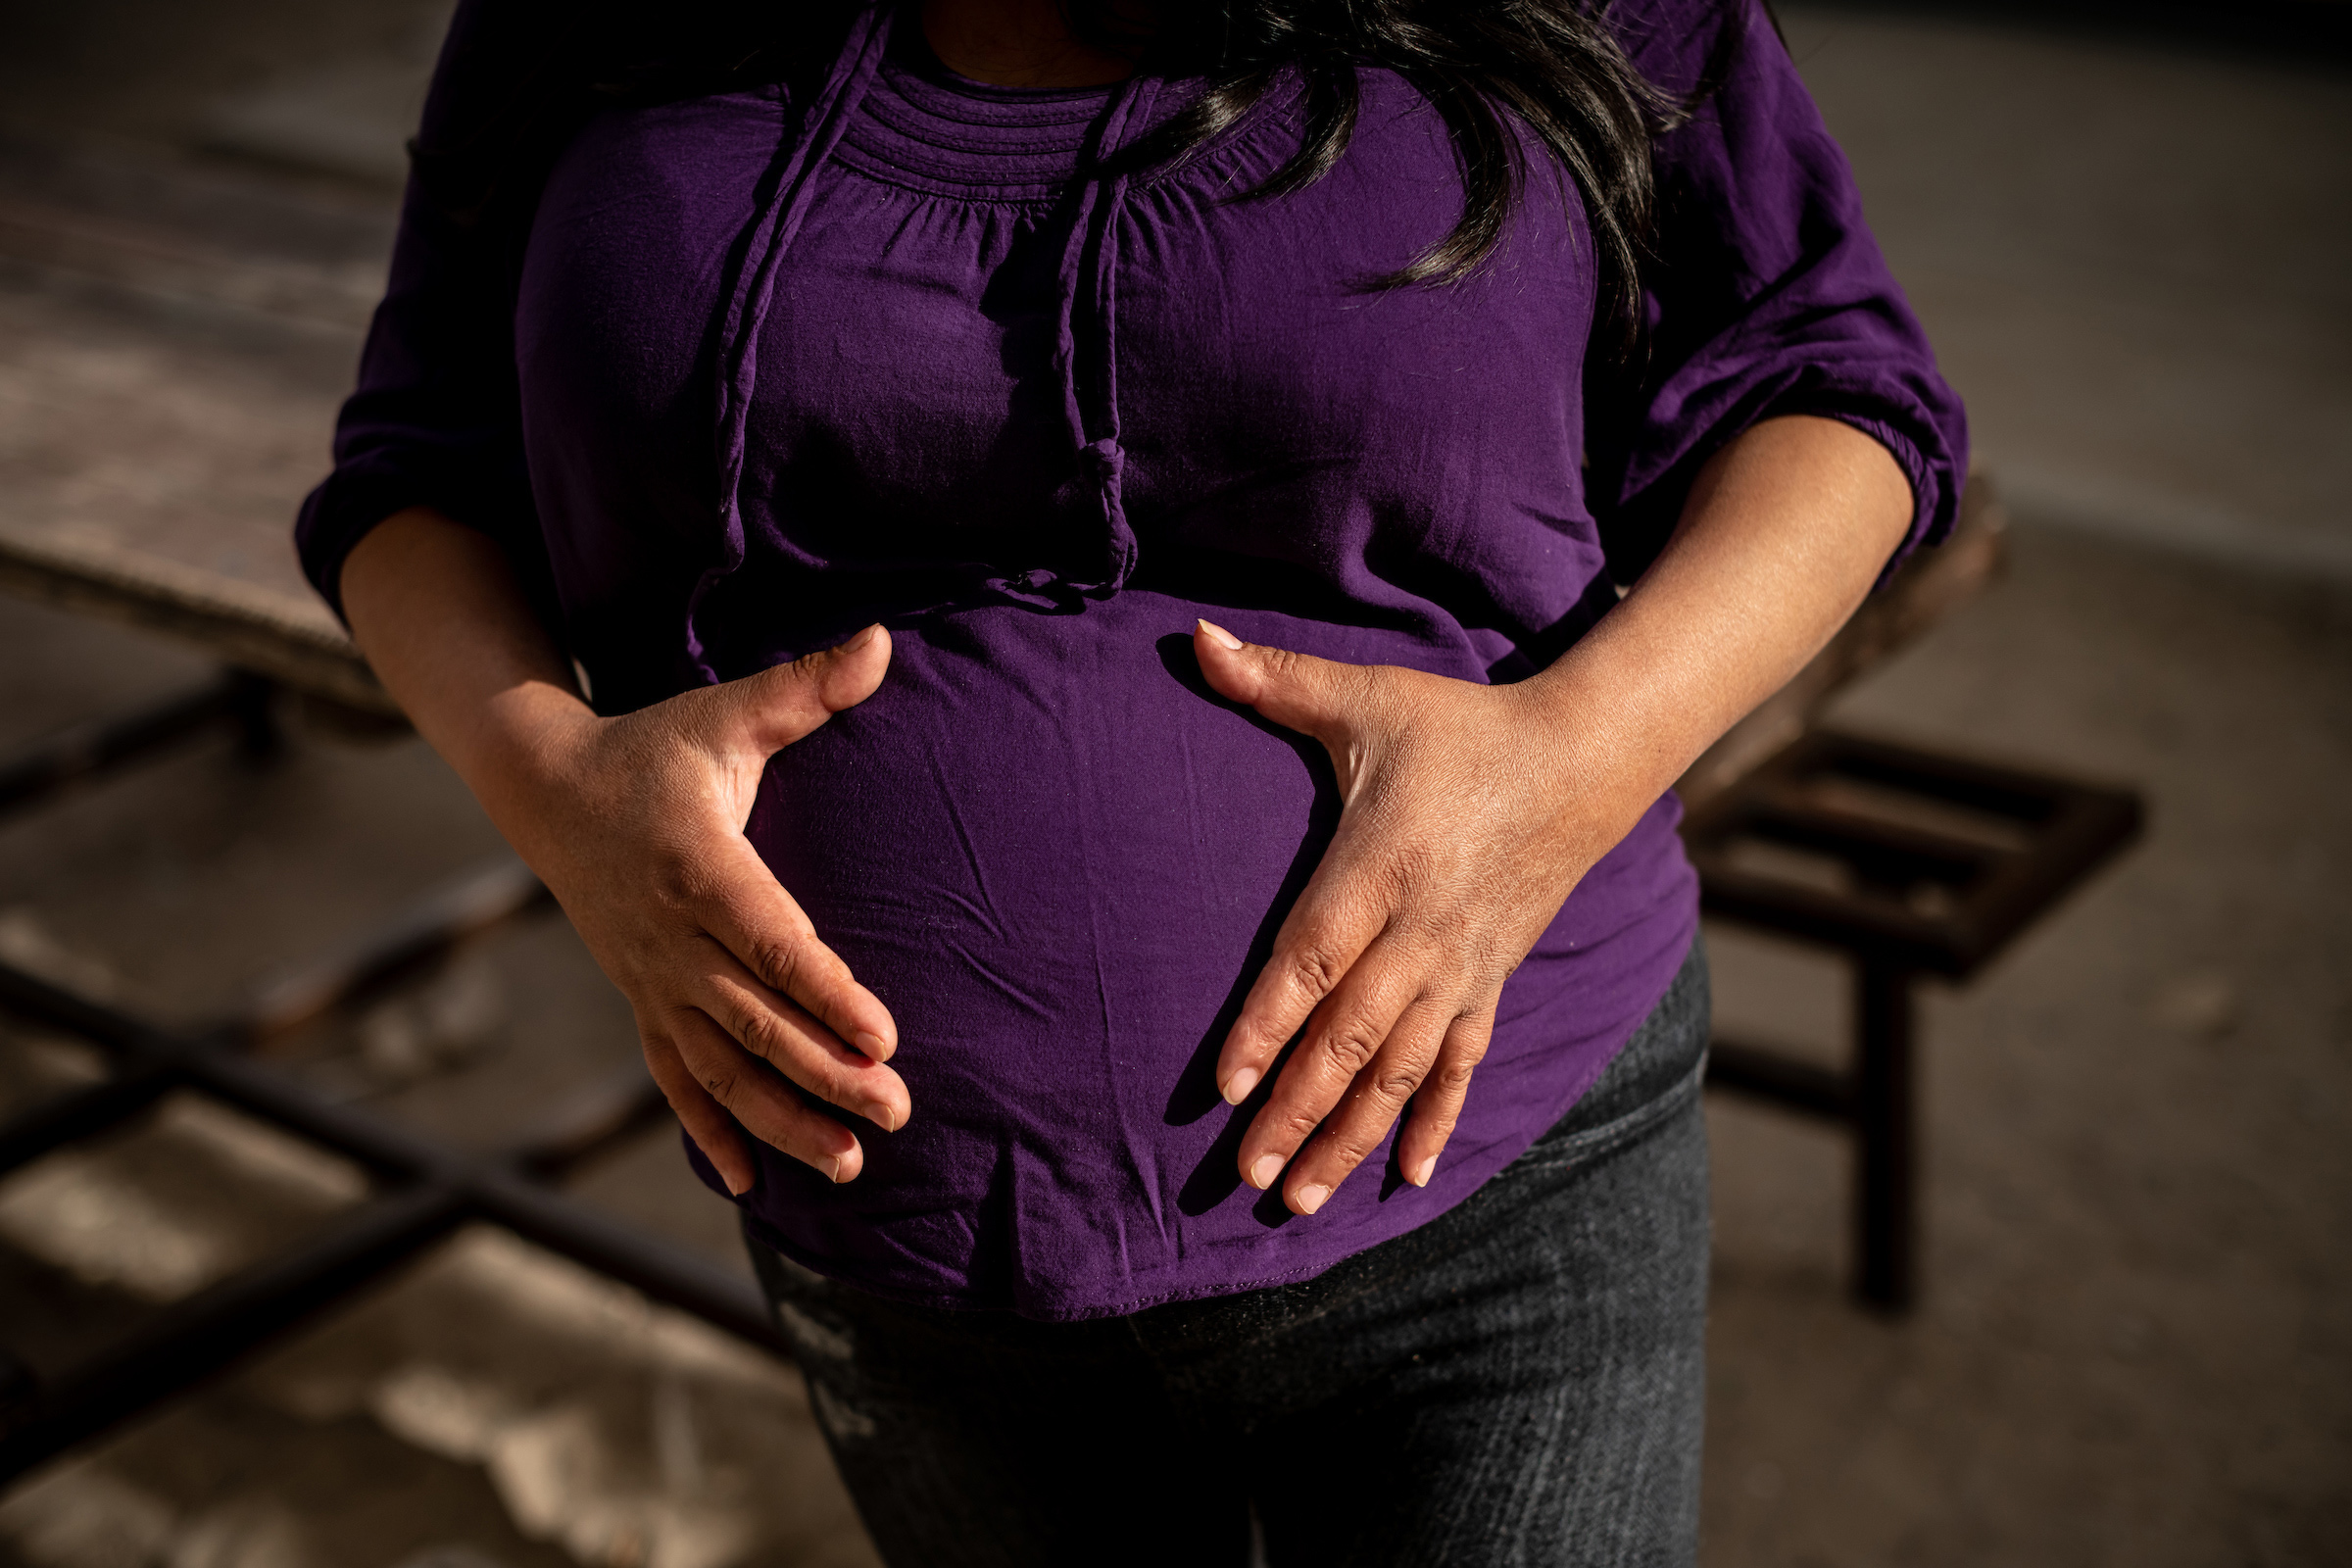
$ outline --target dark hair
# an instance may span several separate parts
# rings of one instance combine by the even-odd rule
[[[1588,6],[1575,0],[1217,0],[1159,8],[1157,32],[1136,41],[1119,0],[1063,0],[1079,34],[1107,48],[1126,42],[1177,55],[1206,74],[1210,85],[1186,110],[1125,153],[1123,160],[1144,166],[1184,157],[1248,112],[1288,65],[1304,77],[1306,122],[1302,143],[1281,169],[1240,199],[1263,198],[1298,189],[1329,173],[1348,148],[1359,112],[1359,67],[1394,70],[1438,111],[1447,129],[1464,188],[1463,212],[1450,231],[1395,271],[1367,282],[1374,287],[1453,282],[1473,272],[1499,245],[1529,176],[1525,130],[1583,193],[1596,253],[1599,317],[1629,343],[1637,320],[1640,266],[1652,220],[1651,139],[1685,120],[1720,80],[1742,34],[1737,0],[1693,93],[1671,96],[1639,74],[1605,22],[1608,0]]]
[[[1716,0],[1729,11],[1694,89],[1678,97],[1650,84],[1634,69],[1605,21],[1610,0],[1060,0],[1073,28],[1085,40],[1161,69],[1205,75],[1207,88],[1177,116],[1115,155],[1113,169],[1154,166],[1187,158],[1250,111],[1289,66],[1304,77],[1305,133],[1298,151],[1266,180],[1234,199],[1265,199],[1303,187],[1330,172],[1347,149],[1358,118],[1358,68],[1395,70],[1444,117],[1464,188],[1463,212],[1450,232],[1370,287],[1459,281],[1495,251],[1526,185],[1528,135],[1582,191],[1594,243],[1598,312],[1621,351],[1632,343],[1638,319],[1639,274],[1652,220],[1651,138],[1685,120],[1725,75],[1744,34],[1743,0]],[[437,183],[439,205],[459,216],[480,215],[522,165],[549,158],[596,101],[669,97],[782,79],[807,90],[832,58],[859,0],[778,6],[771,0],[717,0],[659,6],[610,0],[542,20],[541,48],[526,65],[509,37],[504,74],[514,90],[487,116],[458,116],[457,135],[412,145],[421,176]]]

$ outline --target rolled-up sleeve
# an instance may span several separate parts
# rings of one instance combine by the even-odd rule
[[[1841,420],[1880,441],[1905,471],[1916,503],[1911,530],[1886,569],[1889,572],[1919,544],[1936,542],[1953,525],[1967,464],[1966,416],[1866,223],[1850,171],[1757,0],[1621,0],[1608,16],[1638,70],[1669,92],[1690,92],[1712,69],[1720,83],[1689,122],[1656,141],[1658,219],[1654,260],[1643,270],[1643,342],[1629,365],[1593,368],[1588,385],[1589,490],[1621,581],[1640,571],[1665,543],[1700,466],[1740,433],[1766,417],[1803,414]]]
[[[429,506],[500,542],[534,600],[546,601],[547,564],[524,460],[514,348],[514,277],[519,226],[511,190],[469,212],[450,210],[449,193],[411,173],[387,285],[366,340],[356,389],[342,408],[333,440],[334,470],[303,503],[296,527],[296,547],[307,577],[340,616],[340,572],[351,550],[381,520],[411,506]],[[496,122],[512,111],[517,83],[529,75],[529,32],[495,0],[464,0],[453,22],[424,109],[418,146],[454,148],[506,129]]]

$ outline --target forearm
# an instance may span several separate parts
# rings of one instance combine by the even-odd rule
[[[1624,600],[1550,668],[1528,683],[1530,694],[1559,716],[1571,776],[1604,853],[1716,738],[1797,672],[1852,613],[1904,535],[1914,510],[1909,485],[1893,458],[1877,441],[1842,423],[1809,416],[1767,420],[1740,436],[1702,469],[1672,541]]]
[[[412,508],[387,519],[365,536],[343,564],[340,591],[355,639],[385,685],[423,737],[459,772],[515,847],[529,856],[527,813],[516,809],[518,793],[567,728],[591,717],[566,661],[533,612],[495,542],[429,509]]]
[[[1828,420],[1786,418],[1748,430],[1704,469],[1672,542],[1636,588],[1551,668],[1516,685],[1483,686],[1394,666],[1350,666],[1248,643],[1203,620],[1194,649],[1216,691],[1324,744],[1345,803],[1331,844],[1278,929],[1272,950],[1220,1051],[1215,1079],[1228,1102],[1243,1104],[1298,1043],[1236,1152],[1239,1173],[1261,1190],[1281,1180],[1293,1211],[1312,1214],[1411,1107],[1394,1152],[1406,1181],[1427,1185],[1493,1030],[1501,988],[1557,914],[1568,892],[1721,732],[1793,674],[1850,614],[1902,536],[1913,508],[1908,484],[1891,457],[1872,439]]]
[[[598,718],[581,698],[566,660],[533,612],[495,543],[427,509],[410,509],[374,527],[343,564],[339,588],[358,644],[418,729],[468,784],[500,830],[553,890],[596,961],[630,1003],[655,1081],[734,1194],[749,1191],[758,1174],[742,1136],[746,1131],[842,1182],[858,1173],[862,1149],[849,1128],[804,1103],[803,1090],[895,1131],[910,1112],[905,1084],[882,1062],[896,1047],[896,1023],[827,947],[741,832],[769,756],[872,692],[888,663],[889,636],[876,626],[845,646],[717,687],[698,689],[617,718]]]

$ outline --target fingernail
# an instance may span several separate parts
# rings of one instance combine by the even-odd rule
[[[828,1177],[836,1186],[845,1180],[843,1172],[847,1156],[835,1156],[828,1160]]]
[[[875,1060],[886,1059],[891,1050],[887,1042],[873,1031],[858,1031],[853,1038],[853,1043],[860,1053]]]
[[[1436,1162],[1436,1155],[1430,1155],[1420,1161],[1408,1175],[1408,1179],[1415,1187],[1426,1187],[1431,1180]]]
[[[1285,1162],[1281,1155],[1269,1153],[1259,1157],[1250,1168],[1250,1179],[1252,1186],[1262,1191],[1268,1189],[1279,1175]]]
[[[1331,1189],[1320,1184],[1311,1184],[1299,1189],[1294,1197],[1298,1212],[1308,1215],[1315,1213],[1329,1197]]]
[[[749,1190],[750,1184],[748,1180],[740,1182],[734,1175],[721,1171],[722,1180],[727,1187],[731,1197],[740,1198]]]
[[[877,1100],[861,1107],[861,1114],[887,1131],[895,1132],[901,1124],[896,1108]]]
[[[843,653],[853,653],[861,649],[869,643],[880,628],[877,622],[864,628],[840,646]]]
[[[1236,651],[1241,650],[1245,645],[1238,637],[1221,627],[1202,618],[1197,621],[1198,626],[1225,648]]]
[[[1230,1104],[1239,1105],[1261,1080],[1261,1074],[1256,1068],[1244,1067],[1234,1074],[1227,1080],[1221,1092],[1223,1099]]]

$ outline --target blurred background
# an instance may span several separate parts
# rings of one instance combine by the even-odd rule
[[[1848,1142],[1833,1129],[1719,1096],[1704,1559],[1709,1568],[1928,1564],[2302,1565],[2352,1562],[2352,5],[1787,4],[1788,44],[1853,163],[1875,226],[1962,394],[2011,519],[2001,575],[1838,695],[1829,716],[1867,733],[2136,788],[2148,829],[1967,985],[1921,989],[1922,1294],[1908,1316],[1863,1310],[1849,1296]],[[304,599],[285,530],[313,482],[382,270],[404,152],[447,10],[441,0],[0,0],[0,746],[22,745],[206,680],[220,652],[185,634],[206,595],[323,646],[333,629]],[[788,1365],[501,1229],[472,1226],[221,1375],[35,1467],[0,1491],[0,1564],[32,1568],[417,1568],[871,1563]],[[455,779],[415,740],[325,706],[280,705],[284,746],[258,763],[224,731],[0,822],[0,962],[170,1029],[196,1029],[284,986],[286,968],[495,857],[502,847]],[[259,1119],[186,1094],[0,1178],[0,1340],[36,1379],[326,1225],[367,1192],[365,1172]],[[629,1016],[558,917],[525,918],[266,1046],[267,1061],[332,1104],[366,1107],[466,1151],[504,1147],[550,1105],[631,1066]],[[1838,960],[1724,927],[1712,931],[1723,1027],[1833,1061],[1853,1023]],[[686,1173],[671,1128],[651,1121],[564,1171],[570,1196],[744,1277],[729,1214]],[[72,1032],[0,1015],[0,1117],[96,1080],[104,1065]]]

